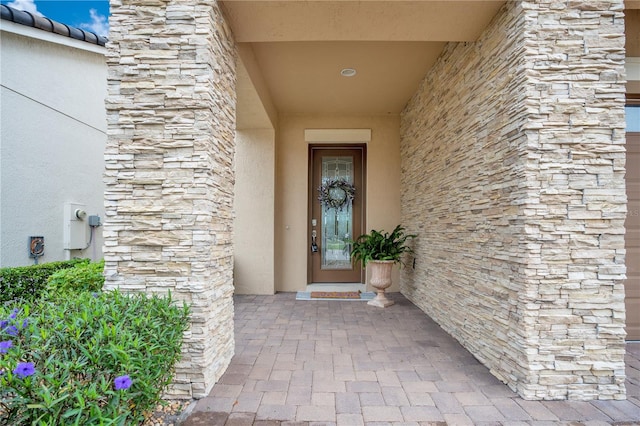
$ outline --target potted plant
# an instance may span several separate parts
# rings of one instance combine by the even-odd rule
[[[394,302],[386,298],[385,293],[385,289],[391,285],[391,274],[393,265],[397,263],[402,265],[402,256],[406,253],[413,253],[412,248],[408,244],[408,240],[417,236],[412,234],[405,234],[405,229],[399,224],[391,233],[373,230],[369,234],[364,234],[355,239],[352,243],[351,257],[354,262],[360,261],[364,269],[370,263],[371,274],[370,283],[375,289],[378,296],[367,303],[371,305],[381,307],[391,306]]]

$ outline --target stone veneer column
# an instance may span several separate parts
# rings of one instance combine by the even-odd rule
[[[235,46],[231,33],[216,2],[208,0],[112,0],[107,60],[109,73],[107,106],[108,140],[106,151],[105,193],[106,217],[104,226],[106,287],[128,291],[165,294],[170,291],[175,299],[187,301],[192,307],[191,329],[185,335],[183,357],[176,370],[176,378],[169,392],[171,397],[202,398],[225,370],[233,354],[232,209],[234,177],[233,170],[235,114]]]
[[[522,2],[527,24],[525,35],[525,66],[528,79],[526,90],[528,122],[524,127],[527,141],[526,180],[529,194],[523,205],[522,216],[526,220],[525,235],[530,244],[525,275],[529,278],[527,294],[520,295],[527,315],[524,321],[532,380],[521,387],[526,396],[541,398],[604,399],[625,397],[625,330],[625,310],[624,299],[625,257],[624,224],[626,213],[625,170],[625,130],[624,23],[622,1],[534,1]]]
[[[626,208],[624,172],[624,40],[623,1],[537,1],[508,2],[476,43],[450,43],[403,112],[401,128],[402,179],[402,223],[419,236],[416,245],[416,267],[402,270],[403,293],[451,333],[498,377],[527,399],[625,399],[624,374],[624,223]]]

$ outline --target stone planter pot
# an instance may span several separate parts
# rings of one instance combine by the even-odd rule
[[[387,261],[377,261],[373,260],[368,262],[371,270],[370,284],[377,291],[377,296],[367,304],[370,305],[384,308],[394,304],[394,302],[388,299],[385,294],[385,289],[392,285],[391,275],[392,269],[395,262],[391,260]]]

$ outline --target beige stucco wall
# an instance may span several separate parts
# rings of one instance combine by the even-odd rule
[[[235,162],[236,172],[234,208],[235,212],[234,231],[234,285],[236,294],[275,294],[274,277],[274,220],[275,190],[275,131],[271,129],[236,130],[236,151]]]
[[[400,222],[400,182],[399,115],[371,116],[337,116],[281,115],[279,123],[279,133],[276,144],[276,206],[275,235],[275,283],[276,291],[303,291],[307,283],[307,256],[309,248],[308,227],[308,145],[305,141],[304,133],[305,129],[342,129],[346,128],[363,129],[371,129],[371,141],[367,144],[366,215],[366,229],[391,230]],[[394,273],[394,284],[389,291],[399,291],[397,269]]]

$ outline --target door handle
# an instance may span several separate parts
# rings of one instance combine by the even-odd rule
[[[317,235],[316,230],[313,230],[311,234],[311,241],[312,239],[311,246],[311,252],[314,253],[318,252],[318,247],[316,243],[316,237]]]

